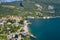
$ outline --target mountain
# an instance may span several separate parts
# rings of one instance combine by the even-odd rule
[[[23,3],[24,7],[21,7],[20,5],[20,1],[8,2],[4,3],[6,2],[0,4],[0,16],[13,15],[28,16],[31,15],[31,16],[35,16],[36,14],[36,13],[41,16],[41,14],[44,16],[60,16],[60,0],[24,0]],[[50,9],[49,10],[49,8],[50,8]],[[53,10],[53,8],[54,8],[54,9]]]

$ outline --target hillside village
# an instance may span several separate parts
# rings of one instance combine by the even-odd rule
[[[22,17],[16,16],[8,16],[6,17],[2,17],[0,20],[0,33],[1,37],[0,35],[1,39],[0,37],[1,40],[24,40],[22,39],[26,40],[30,40],[30,37],[34,37],[28,30],[28,24],[31,24],[26,21],[28,20],[24,20]],[[6,38],[5,39],[5,37],[6,37]],[[9,38],[8,39],[8,37],[9,37]],[[2,38],[3,38],[4,39],[2,39]]]

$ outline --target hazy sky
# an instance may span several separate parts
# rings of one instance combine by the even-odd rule
[[[0,0],[3,2],[10,2],[15,1],[17,0]]]
[[[16,0],[4,0],[8,2],[14,1]]]
[[[12,2],[12,1],[21,1],[21,0],[2,0],[2,2]],[[22,1],[23,1],[23,0]]]

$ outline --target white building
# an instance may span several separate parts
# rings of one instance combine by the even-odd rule
[[[54,8],[54,6],[48,5],[48,8],[49,10],[53,10]]]
[[[13,26],[18,27],[19,25],[19,23],[13,23]]]

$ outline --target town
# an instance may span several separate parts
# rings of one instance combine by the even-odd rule
[[[3,40],[30,40],[30,37],[37,38],[29,32],[28,26],[30,23],[26,20],[24,20],[24,18],[17,16],[8,16],[6,17],[2,17],[0,20],[0,36],[5,36],[5,39]],[[1,39],[1,38],[0,37],[0,39]]]

